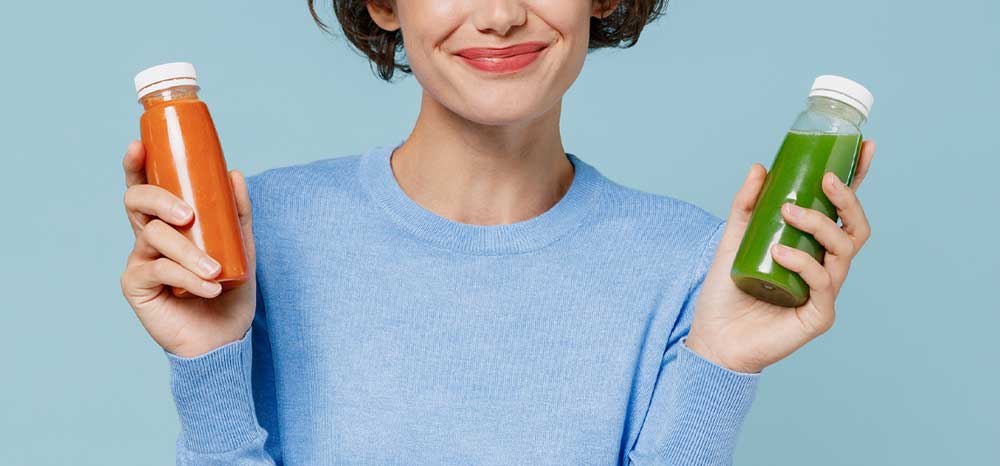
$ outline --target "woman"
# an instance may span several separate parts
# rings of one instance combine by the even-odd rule
[[[269,170],[245,180],[238,171],[230,172],[254,279],[222,294],[214,278],[219,266],[175,229],[191,221],[192,207],[143,179],[143,146],[134,141],[125,154],[126,208],[137,238],[121,281],[123,292],[149,334],[166,351],[182,430],[177,443],[177,464],[306,465],[350,464],[561,465],[714,465],[731,463],[736,436],[754,396],[759,373],[831,327],[836,299],[851,260],[869,237],[870,227],[855,193],[873,157],[874,145],[866,141],[853,185],[847,188],[829,173],[823,190],[838,207],[844,228],[811,209],[783,213],[790,224],[814,235],[829,250],[822,265],[800,250],[773,249],[776,262],[801,274],[811,288],[811,300],[797,309],[777,307],[741,293],[727,275],[766,173],[763,165],[753,164],[724,221],[693,204],[620,186],[562,147],[559,128],[561,98],[579,73],[589,48],[632,45],[644,25],[659,15],[663,1],[422,0],[370,1],[334,1],[335,10],[348,39],[371,58],[382,79],[411,70],[424,89],[419,116],[408,138],[360,154]],[[182,286],[200,297],[177,300],[166,286]]]

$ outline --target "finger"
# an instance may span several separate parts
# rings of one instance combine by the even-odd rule
[[[806,252],[779,244],[774,244],[771,249],[772,256],[778,264],[800,275],[810,288],[810,299],[811,305],[802,306],[796,310],[803,325],[807,332],[812,335],[817,335],[826,331],[832,326],[834,318],[835,291],[833,287],[833,282],[828,272],[822,265]]]
[[[135,140],[128,145],[126,153],[123,159],[123,167],[125,175],[126,188],[139,184],[145,184],[147,180],[145,172],[145,152],[143,144],[139,141]]]
[[[781,213],[785,220],[794,227],[802,231],[810,234],[825,248],[828,253],[841,257],[849,258],[853,257],[855,249],[855,243],[843,229],[835,222],[819,211],[795,205],[794,203],[789,202],[782,205]]]
[[[252,221],[252,210],[247,185],[242,173],[237,170],[232,170],[230,173],[230,180],[236,200],[239,219],[241,226],[249,226]]]
[[[747,224],[757,202],[758,198],[766,179],[767,173],[763,165],[753,162],[741,187],[737,192],[733,199],[721,242],[720,249],[739,244],[745,231]]]
[[[251,268],[253,270],[255,262],[255,250],[252,226],[252,207],[247,184],[245,179],[241,172],[233,169],[230,173],[230,179],[235,195],[241,231]]]
[[[855,254],[863,246],[870,236],[871,228],[868,220],[855,191],[849,188],[832,172],[827,172],[823,179],[823,190],[827,197],[836,207],[844,229],[855,244],[854,250]]]
[[[196,295],[206,298],[216,297],[221,291],[221,284],[200,278],[189,270],[167,258],[160,258],[135,267],[133,274],[128,282],[128,286],[140,290],[158,289],[164,285],[182,288]]]
[[[129,187],[125,192],[124,203],[130,219],[136,232],[141,231],[153,216],[178,226],[186,225],[190,221],[193,214],[193,209],[181,199],[165,189],[151,184],[140,184]]]
[[[153,259],[163,256],[181,265],[205,279],[213,279],[221,270],[220,264],[174,228],[159,219],[154,219],[148,223],[137,239],[133,253],[138,258]]]
[[[862,146],[860,152],[857,170],[850,186],[853,191],[857,191],[868,172],[875,153],[875,145],[874,141],[867,140],[862,142]]]

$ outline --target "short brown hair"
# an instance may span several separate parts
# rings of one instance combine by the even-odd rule
[[[337,18],[346,37],[356,49],[368,57],[373,68],[380,78],[389,81],[397,69],[405,73],[412,73],[411,68],[405,61],[405,53],[401,30],[387,31],[379,27],[370,16],[366,6],[368,1],[383,2],[387,0],[330,0]],[[590,17],[590,31],[589,50],[610,47],[627,48],[636,44],[644,26],[662,15],[669,0],[620,0],[612,12],[602,19]],[[315,0],[308,0],[308,7],[315,22],[326,32],[330,32],[329,28],[320,18],[315,7]],[[603,5],[609,4],[611,0],[592,0]]]

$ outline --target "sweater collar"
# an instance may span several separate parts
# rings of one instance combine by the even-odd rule
[[[580,225],[595,203],[600,186],[599,182],[601,176],[597,170],[571,153],[565,154],[574,167],[574,177],[568,190],[558,202],[548,210],[530,219],[509,224],[489,225],[477,225],[457,222],[435,214],[413,201],[401,188],[392,171],[390,157],[393,151],[403,143],[404,139],[394,144],[375,146],[362,156],[359,174],[371,197],[388,215],[392,220],[420,239],[441,248],[472,255],[501,255],[523,253],[541,248],[566,235]]]

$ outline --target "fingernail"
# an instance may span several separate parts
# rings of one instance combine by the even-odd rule
[[[173,213],[176,219],[181,220],[187,219],[191,213],[190,208],[183,204],[176,204],[173,209]]]
[[[201,283],[205,291],[210,294],[215,294],[221,290],[221,284],[216,282],[210,282],[206,281]]]
[[[803,210],[802,208],[792,203],[784,203],[783,207],[786,213],[793,218],[797,219],[801,217]]]
[[[204,256],[199,259],[198,264],[199,268],[206,274],[213,275],[217,272],[219,267],[219,263],[213,259],[207,256]]]
[[[775,243],[773,252],[774,254],[779,256],[783,256],[787,253],[789,248],[787,246],[780,244],[776,244]]]
[[[832,172],[828,172],[832,174],[828,176],[827,183],[829,187],[835,190],[841,189],[845,186],[838,176],[837,176]]]

